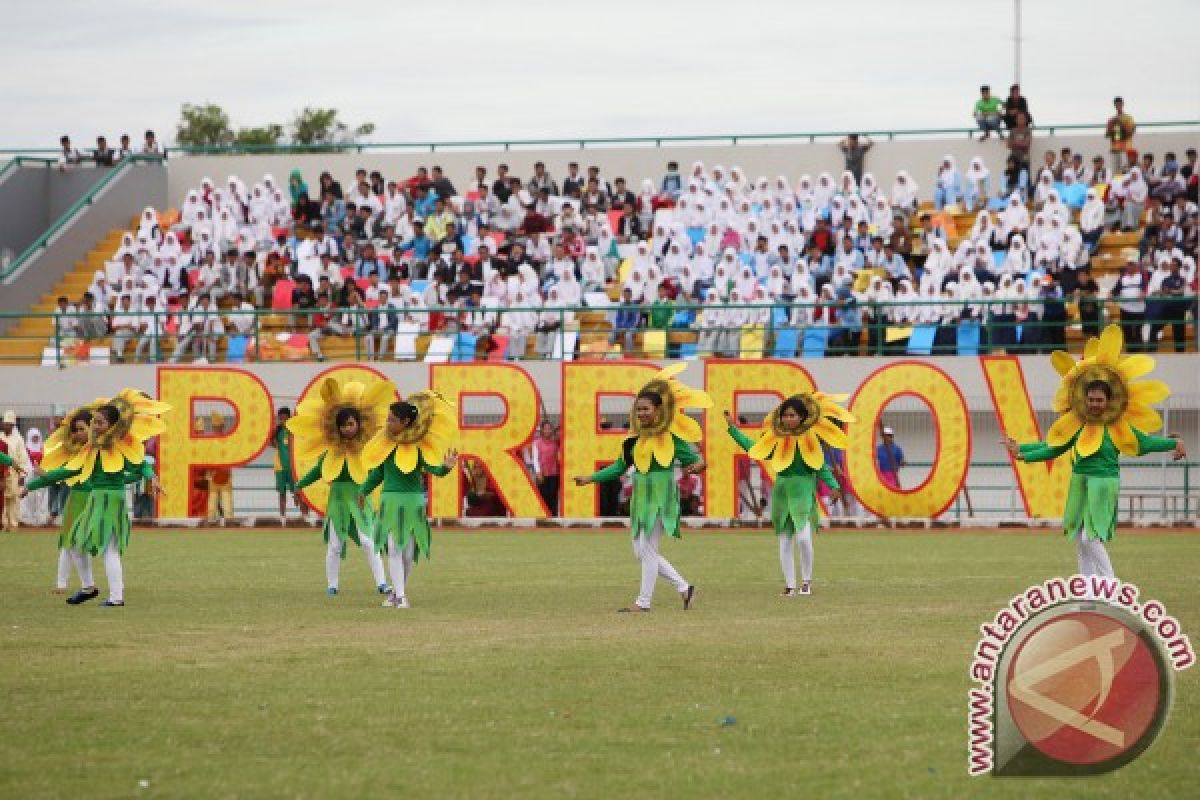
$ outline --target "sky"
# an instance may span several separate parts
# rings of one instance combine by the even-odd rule
[[[334,107],[348,124],[375,122],[374,142],[795,132],[966,126],[981,82],[1003,95],[1014,77],[1013,0],[797,0],[764,3],[649,0],[591,3],[533,0],[443,0],[439,2],[256,2],[211,0],[195,3],[73,0],[10,3],[0,6],[0,147],[54,147],[63,132],[85,147],[98,135],[139,134],[149,127],[170,144],[183,102],[219,104],[238,128],[288,121],[304,106]],[[1118,93],[1138,121],[1200,119],[1200,2],[1190,0],[1024,0],[1021,83],[1037,123],[1104,122]]]

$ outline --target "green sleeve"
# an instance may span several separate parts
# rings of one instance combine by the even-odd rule
[[[6,453],[0,452],[0,466],[12,466],[14,462],[12,458]]]
[[[134,484],[146,480],[153,480],[155,476],[153,468],[149,461],[144,461],[137,464],[126,462],[125,466],[122,472],[122,479],[125,484]]]
[[[1177,440],[1173,438],[1146,434],[1134,428],[1133,431],[1137,440],[1139,449],[1139,455],[1155,453],[1173,452],[1177,446]]]
[[[1074,442],[1074,437],[1071,440],[1059,446],[1051,446],[1041,442],[1020,446],[1020,453],[1022,460],[1028,463],[1033,463],[1054,460],[1070,449]]]
[[[296,483],[296,492],[315,482],[320,478],[323,464],[325,457],[323,453],[315,465]]]
[[[829,466],[827,461],[817,472],[817,479],[823,483],[830,489],[836,491],[840,491],[841,487]]]
[[[624,462],[623,453],[616,461],[604,468],[594,473],[591,477],[594,482],[604,482],[616,479],[623,475],[629,467]]]
[[[676,435],[672,434],[675,447],[675,457],[681,465],[687,467],[700,461],[700,456],[691,446]]]
[[[730,435],[735,441],[744,451],[748,451],[753,446],[754,442],[738,428],[730,425],[727,429]]]
[[[70,469],[64,466],[47,472],[36,478],[26,483],[26,488],[30,491],[37,490],[65,480],[80,474],[82,469]]]
[[[425,471],[437,477],[443,477],[450,473],[451,469],[443,464],[433,465],[425,464]]]
[[[383,481],[385,467],[382,462],[380,465],[370,470],[364,482],[359,489],[360,495],[368,495]]]

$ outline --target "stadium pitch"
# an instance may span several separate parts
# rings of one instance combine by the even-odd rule
[[[1200,745],[1198,670],[1178,674],[1174,706],[1163,734],[1139,760],[1108,776],[1080,780],[967,778],[965,717],[969,661],[982,624],[1015,593],[1050,576],[1074,572],[1075,550],[1058,532],[824,532],[816,536],[815,592],[811,597],[782,598],[775,538],[768,532],[688,533],[663,551],[699,589],[694,610],[683,612],[677,594],[660,582],[650,615],[615,614],[636,594],[638,569],[626,532],[435,532],[432,561],[419,563],[409,585],[410,610],[383,609],[360,553],[348,553],[339,597],[325,596],[322,542],[317,531],[136,532],[125,562],[127,608],[69,607],[52,592],[55,536],[37,533],[0,536],[4,604],[0,612],[0,797],[453,797],[480,798],[1063,797],[1187,796],[1193,793]],[[1196,600],[1200,536],[1163,532],[1121,532],[1110,549],[1117,573],[1166,605],[1194,639],[1200,638],[1200,607]]]

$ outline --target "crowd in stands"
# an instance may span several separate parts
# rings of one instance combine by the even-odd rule
[[[871,142],[854,137],[841,143],[850,168],[842,173],[751,179],[738,167],[670,164],[658,178],[632,181],[572,162],[558,175],[539,162],[531,175],[513,176],[506,165],[478,167],[467,186],[455,186],[437,165],[403,178],[360,169],[345,187],[326,171],[313,180],[296,169],[282,182],[267,174],[251,185],[232,175],[221,185],[207,178],[185,195],[177,214],[163,215],[149,208],[77,305],[60,297],[59,335],[91,340],[111,335],[115,359],[217,359],[222,338],[253,336],[261,309],[277,311],[320,359],[329,337],[354,336],[367,358],[391,357],[399,331],[470,332],[483,357],[557,357],[564,329],[577,329],[581,309],[604,309],[614,350],[631,353],[645,331],[695,331],[695,353],[733,356],[744,350],[746,330],[820,332],[829,353],[912,352],[914,330],[929,332],[928,352],[962,352],[961,330],[976,330],[980,348],[1038,353],[1062,345],[1070,314],[1089,332],[1099,329],[1104,301],[1117,303],[1131,349],[1156,348],[1165,329],[1182,350],[1183,321],[1196,310],[1197,151],[1156,156],[1123,148],[1116,163],[1068,150],[1046,152],[1036,168],[1014,156],[997,176],[976,156],[962,172],[951,155],[930,171],[934,208],[921,207],[918,180],[901,170],[887,189],[863,164]],[[1090,263],[1105,231],[1142,231],[1119,276],[1093,276]],[[954,230],[955,215],[973,214],[970,231]],[[1017,119],[1029,113],[1014,102]]]

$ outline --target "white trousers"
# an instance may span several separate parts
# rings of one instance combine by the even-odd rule
[[[1078,572],[1082,575],[1096,575],[1112,578],[1116,577],[1110,560],[1102,541],[1089,536],[1087,532],[1081,528],[1077,533],[1076,538],[1078,566]]]
[[[674,587],[676,591],[683,592],[689,588],[689,584],[667,560],[659,554],[659,547],[665,531],[662,522],[658,519],[650,533],[633,538],[632,543],[634,555],[641,562],[641,575],[640,592],[635,602],[642,608],[650,608],[655,587],[656,579],[660,576]]]
[[[779,556],[786,587],[790,589],[796,589],[796,578],[794,554],[795,544],[799,544],[801,565],[801,578],[806,583],[812,580],[813,546],[811,524],[806,523],[802,529],[793,535],[779,534]]]
[[[109,588],[109,601],[115,603],[123,603],[123,592],[124,588],[123,577],[123,568],[115,535],[109,539],[108,544],[103,554],[105,570]]]
[[[94,584],[90,558],[78,550],[64,548],[59,550],[58,569],[56,588],[61,589],[68,588],[70,572],[73,566],[81,582],[81,588],[92,588]]]
[[[326,563],[327,585],[331,588],[338,588],[340,568],[342,557],[342,543],[336,532],[331,526],[329,534],[329,541],[327,546]],[[386,581],[382,560],[374,548],[373,542],[361,531],[359,539],[363,542],[361,546],[375,582],[376,586],[384,585]]]
[[[393,586],[393,593],[398,597],[406,597],[406,581],[414,566],[415,542],[411,537],[403,548],[397,547],[393,538],[388,540],[388,564]]]

